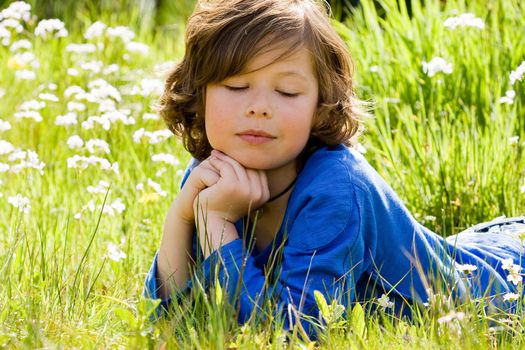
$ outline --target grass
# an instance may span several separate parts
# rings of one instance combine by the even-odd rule
[[[35,68],[19,59],[5,46],[0,45],[0,119],[10,123],[11,129],[0,132],[0,137],[22,151],[33,150],[45,165],[42,176],[36,169],[24,168],[13,172],[21,161],[0,153],[0,161],[12,168],[0,174],[0,348],[118,348],[122,347],[243,348],[360,348],[489,348],[512,349],[524,347],[522,315],[498,315],[511,321],[505,322],[485,316],[473,302],[453,309],[466,315],[439,323],[440,318],[452,311],[438,302],[410,323],[382,313],[368,317],[365,308],[356,306],[344,316],[334,317],[316,343],[300,338],[300,330],[289,333],[267,320],[239,326],[218,290],[206,296],[197,287],[190,298],[176,307],[171,317],[153,325],[148,321],[155,303],[141,298],[142,283],[158,245],[166,210],[177,192],[181,171],[189,158],[175,138],[154,144],[145,136],[137,144],[132,137],[141,127],[148,131],[165,129],[162,121],[144,118],[144,113],[151,113],[157,94],[123,94],[146,78],[163,79],[155,71],[155,65],[181,56],[180,24],[138,30],[140,19],[138,8],[132,8],[127,16],[118,12],[99,14],[99,20],[110,26],[129,25],[135,28],[138,40],[151,46],[148,54],[129,53],[120,39],[101,38],[93,41],[104,44],[104,50],[78,55],[66,51],[67,44],[88,42],[81,36],[94,19],[92,13],[79,11],[76,21],[64,19],[70,35],[66,38],[45,40],[33,34],[37,21],[29,22],[10,42],[28,38],[40,67]],[[501,215],[523,215],[525,211],[525,118],[523,80],[510,85],[509,76],[525,59],[525,43],[517,33],[524,32],[525,6],[518,0],[489,1],[426,1],[423,8],[415,0],[411,18],[392,0],[380,2],[387,15],[383,19],[368,2],[343,23],[333,23],[347,42],[355,62],[358,96],[374,102],[374,118],[366,121],[366,132],[360,141],[367,150],[366,156],[421,222],[445,237],[471,225]],[[80,124],[95,115],[101,116],[100,101],[84,102],[86,110],[78,113],[78,123],[70,126],[55,126],[56,117],[67,113],[66,89],[75,84],[88,91],[88,84],[101,77],[122,92],[122,99],[114,104],[135,119],[135,125],[114,121],[108,131],[98,124],[88,130]],[[94,154],[120,166],[118,173],[93,164],[84,169],[68,168],[68,157],[91,154],[86,148],[70,149],[66,141],[74,134],[85,140],[102,139],[109,144],[110,154],[98,151]],[[43,91],[57,95],[59,102],[46,101],[46,106],[38,111],[43,121],[14,118],[24,101],[37,100]],[[445,19],[470,11],[484,21],[485,28],[444,28]],[[437,55],[452,63],[452,73],[427,76],[421,67]],[[116,73],[91,72],[80,69],[81,62],[100,61],[104,67],[118,63]],[[19,194],[29,199],[31,208],[27,213],[9,203],[9,198]],[[180,164],[152,162],[152,154],[172,153]],[[15,74],[24,68],[37,72],[35,80],[21,80]],[[511,88],[516,93],[512,105],[499,102]],[[109,252],[110,243],[127,256],[120,260]],[[100,180],[109,183],[94,194],[87,191],[88,186],[98,186]],[[149,178],[159,184],[166,196],[147,183]],[[79,70],[77,77],[67,74],[72,66]],[[126,207],[119,213],[118,198]],[[179,13],[188,13],[188,4]]]

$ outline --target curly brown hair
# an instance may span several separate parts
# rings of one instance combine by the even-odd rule
[[[288,54],[301,47],[306,47],[312,54],[315,71],[319,86],[319,100],[310,138],[303,152],[303,157],[322,145],[352,144],[360,131],[360,121],[365,114],[362,103],[354,93],[352,79],[352,63],[346,45],[332,27],[325,7],[315,0],[201,0],[187,23],[185,56],[169,75],[157,109],[171,131],[182,138],[184,146],[196,159],[203,160],[209,156],[211,149],[205,131],[204,109],[206,86],[210,83],[219,82],[228,77],[241,73],[251,59],[262,52],[284,46]]]

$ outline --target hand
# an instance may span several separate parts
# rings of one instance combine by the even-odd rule
[[[180,219],[189,224],[193,225],[195,221],[194,210],[193,206],[196,198],[202,190],[215,184],[220,178],[219,172],[210,162],[210,158],[207,158],[192,170],[185,183],[174,202],[173,207],[178,213]]]
[[[261,170],[249,169],[244,168],[242,165],[232,158],[220,152],[214,150],[208,159],[210,164],[218,173],[219,179],[210,176],[209,183],[213,183],[200,191],[194,202],[194,210],[198,210],[201,215],[204,213],[207,219],[216,218],[233,223],[245,215],[251,210],[255,210],[264,204],[270,197],[269,189],[265,172]],[[214,177],[217,173],[213,173]]]

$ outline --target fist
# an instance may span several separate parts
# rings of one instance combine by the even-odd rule
[[[245,168],[232,158],[218,151],[214,150],[208,159],[209,163],[213,168],[217,177],[210,177],[209,181],[210,185],[200,191],[194,202],[194,216],[201,215],[206,218],[214,217],[234,223],[249,212],[258,208],[268,201],[270,195],[265,171]]]

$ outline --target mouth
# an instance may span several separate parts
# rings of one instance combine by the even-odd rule
[[[276,139],[276,137],[264,131],[260,130],[246,130],[235,134],[238,136],[243,140],[251,144],[261,144],[269,142],[275,139]]]

